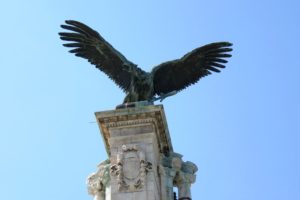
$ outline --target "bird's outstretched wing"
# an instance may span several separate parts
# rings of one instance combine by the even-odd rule
[[[224,59],[232,56],[228,53],[232,51],[231,47],[233,45],[228,42],[216,42],[218,43],[213,43],[197,48],[190,52],[185,55],[180,59],[175,60],[163,63],[153,68],[152,72],[154,88],[154,92],[159,95],[162,94],[166,94],[175,91],[179,91],[197,82],[201,78],[208,75],[212,72],[220,72],[219,68],[225,68],[224,64],[228,61]]]
[[[97,68],[105,73],[118,85],[122,88],[125,92],[129,90],[133,69],[137,74],[142,73],[146,73],[143,71],[134,64],[126,59],[122,54],[115,49],[107,42],[104,39],[100,34],[86,25],[80,22],[72,20],[67,20],[64,22],[68,25],[61,25],[61,27],[72,32],[60,32],[59,34],[61,39],[70,43],[62,44],[66,47],[74,48],[68,52],[74,53],[77,56],[87,59],[90,63],[96,65]]]

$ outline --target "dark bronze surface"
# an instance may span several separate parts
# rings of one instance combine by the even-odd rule
[[[232,43],[226,42],[222,42],[212,43],[195,49],[183,56],[182,58],[166,62],[154,67],[151,72],[145,72],[127,59],[111,45],[97,32],[86,25],[80,22],[72,20],[67,20],[65,25],[60,26],[70,32],[59,32],[61,39],[68,42],[64,46],[72,48],[69,52],[74,53],[75,55],[86,59],[97,68],[109,76],[126,94],[124,103],[143,101],[149,101],[162,100],[167,97],[173,95],[198,81],[199,79],[208,75],[212,72],[220,72],[220,68],[225,68],[226,58],[231,57]]]

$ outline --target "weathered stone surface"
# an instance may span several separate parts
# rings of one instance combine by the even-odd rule
[[[146,107],[129,108],[95,113],[107,151],[109,159],[101,163],[98,167],[98,171],[90,176],[87,181],[89,193],[94,196],[94,200],[174,200],[173,187],[178,187],[179,198],[191,199],[190,188],[191,184],[195,181],[195,173],[197,169],[196,165],[190,162],[186,162],[182,161],[182,155],[174,152],[171,141],[164,112],[162,106],[144,106]]]
[[[160,152],[168,153],[169,151],[173,151],[171,140],[168,129],[165,115],[163,109],[162,105],[155,106],[148,106],[134,108],[124,109],[111,110],[113,111],[97,112],[95,113],[97,120],[99,126],[106,146],[107,153],[110,155],[110,145],[108,141],[110,137],[122,136],[137,135],[145,133],[152,133],[156,134]]]

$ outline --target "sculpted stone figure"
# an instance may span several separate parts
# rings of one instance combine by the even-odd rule
[[[186,54],[182,58],[162,63],[154,67],[151,72],[146,72],[133,63],[128,60],[102,37],[99,33],[82,23],[74,20],[67,20],[65,25],[61,25],[61,27],[72,32],[63,32],[59,33],[61,39],[68,42],[64,46],[72,48],[70,52],[78,56],[86,59],[107,75],[126,93],[124,103],[143,101],[148,101],[152,102],[159,99],[162,100],[167,97],[173,95],[191,85],[196,83],[200,79],[214,72],[220,72],[220,68],[225,68],[226,58],[231,57],[231,48],[232,44],[228,42],[221,42],[213,43],[197,48]]]
[[[163,188],[167,188],[167,190],[162,192],[166,193],[162,196],[167,196],[170,200],[173,194],[173,188],[175,185],[178,189],[178,194],[179,200],[191,200],[191,194],[190,187],[191,189],[191,184],[195,182],[196,178],[197,166],[193,163],[189,161],[185,162],[182,161],[182,157],[180,154],[172,152],[168,157],[162,155],[160,168],[160,172],[164,178],[162,181]]]
[[[88,193],[94,196],[94,200],[105,200],[105,190],[107,185],[110,180],[109,170],[110,166],[110,162],[111,161],[107,160],[98,165],[98,170],[96,173],[92,173],[88,178],[87,181],[88,189]]]

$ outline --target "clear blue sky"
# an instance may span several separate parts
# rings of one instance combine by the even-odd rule
[[[87,0],[83,1],[57,0],[46,1],[30,0],[26,1],[11,0],[2,2],[0,9],[1,39],[0,58],[0,89],[1,93],[0,108],[0,154],[1,158],[0,173],[0,200],[78,200],[91,199],[86,190],[85,180],[88,175],[96,170],[96,165],[107,158],[97,125],[95,121],[94,112],[112,109],[122,102],[124,95],[119,88],[103,74],[84,60],[67,53],[67,49],[62,46],[57,33],[61,30],[59,26],[67,19],[74,19],[84,22],[100,32],[110,43],[130,60],[146,70],[162,62],[180,57],[192,49],[205,44],[218,41],[229,41],[235,44],[233,56],[225,69],[219,74],[214,74],[203,79],[197,84],[163,102],[175,151],[184,155],[184,159],[195,162],[199,168],[196,184],[192,187],[193,200],[300,200],[300,163],[299,159],[300,147],[300,96],[299,92],[300,54],[300,3],[296,0],[247,0],[243,1],[233,0],[222,1],[212,0],[118,1]]]

